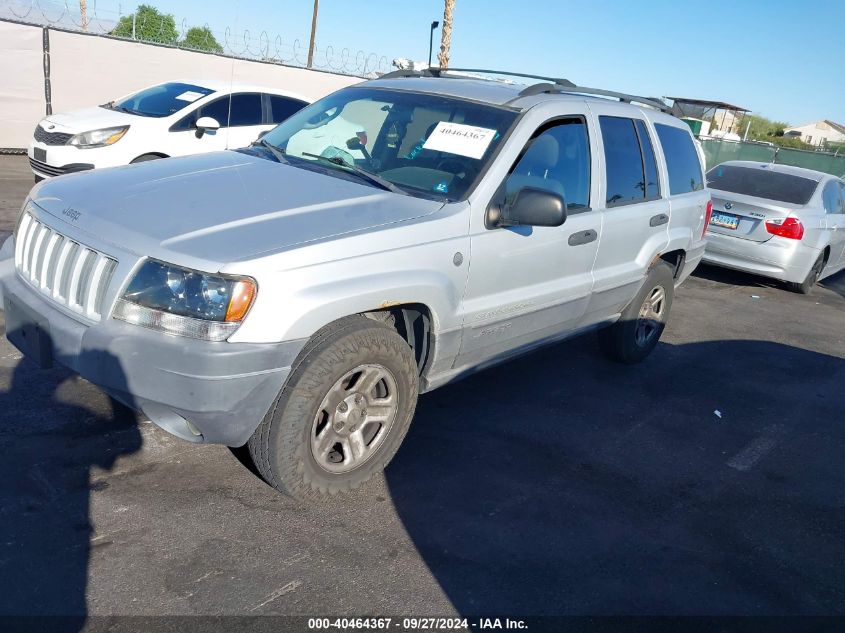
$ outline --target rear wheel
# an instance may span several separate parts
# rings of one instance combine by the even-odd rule
[[[802,282],[788,282],[786,286],[793,292],[801,294],[808,294],[818,281],[824,266],[826,253],[822,252]]]
[[[319,498],[355,489],[385,467],[395,454],[409,427],[418,395],[418,376],[414,356],[407,342],[386,324],[361,316],[354,316],[340,320],[315,335],[302,352],[275,404],[248,442],[247,447],[255,467],[265,481],[280,491],[296,498]]]
[[[615,361],[628,364],[635,364],[645,359],[652,351],[657,344],[664,329],[672,303],[674,292],[674,278],[673,269],[668,263],[661,261],[651,269],[641,290],[623,312],[619,320],[613,325],[599,332],[599,339],[602,349],[609,358]]]

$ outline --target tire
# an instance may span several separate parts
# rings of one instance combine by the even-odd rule
[[[655,348],[665,327],[674,296],[674,278],[673,269],[668,263],[661,261],[650,270],[640,291],[622,313],[620,319],[611,326],[599,331],[599,339],[602,350],[612,360],[626,364],[636,364],[645,359]]]
[[[303,349],[275,403],[247,443],[248,453],[260,476],[277,490],[294,498],[317,500],[355,489],[385,468],[393,457],[407,432],[415,409],[419,389],[417,367],[410,345],[387,324],[361,316],[352,316],[340,320],[318,332]]]
[[[139,156],[132,160],[129,164],[134,164],[144,162],[161,159],[165,157],[159,155],[153,154],[146,154]]]
[[[825,264],[825,254],[823,251],[817,259],[802,282],[787,282],[787,286],[790,291],[804,295],[809,294],[812,289],[818,281]]]

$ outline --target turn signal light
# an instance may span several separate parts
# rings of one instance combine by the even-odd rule
[[[229,303],[225,317],[225,322],[241,322],[246,315],[254,299],[256,292],[256,287],[255,283],[249,280],[240,280],[235,283],[233,289],[231,299]]]
[[[766,220],[765,225],[767,232],[774,235],[790,239],[801,240],[804,234],[804,227],[799,218],[791,217],[780,219],[772,219]]]

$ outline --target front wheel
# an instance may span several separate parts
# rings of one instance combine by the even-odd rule
[[[600,331],[599,336],[600,345],[607,356],[615,361],[627,364],[635,364],[645,359],[655,348],[664,329],[672,304],[674,292],[674,280],[673,269],[665,262],[661,261],[650,270],[643,286],[637,295],[622,313],[620,319],[613,325]]]
[[[386,324],[361,316],[353,316],[341,320],[317,333],[303,350],[276,402],[247,444],[252,461],[262,478],[278,490],[293,497],[314,499],[355,489],[385,467],[395,454],[409,427],[418,395],[418,376],[415,360],[409,344]]]

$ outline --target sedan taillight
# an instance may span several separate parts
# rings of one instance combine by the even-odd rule
[[[706,233],[710,223],[712,215],[713,207],[712,200],[708,200],[706,206],[704,221],[704,225],[702,231],[701,238],[703,239]]]
[[[765,226],[768,233],[785,238],[798,240],[802,239],[804,232],[804,226],[798,218],[792,217],[788,217],[783,219],[769,219],[765,221]]]

